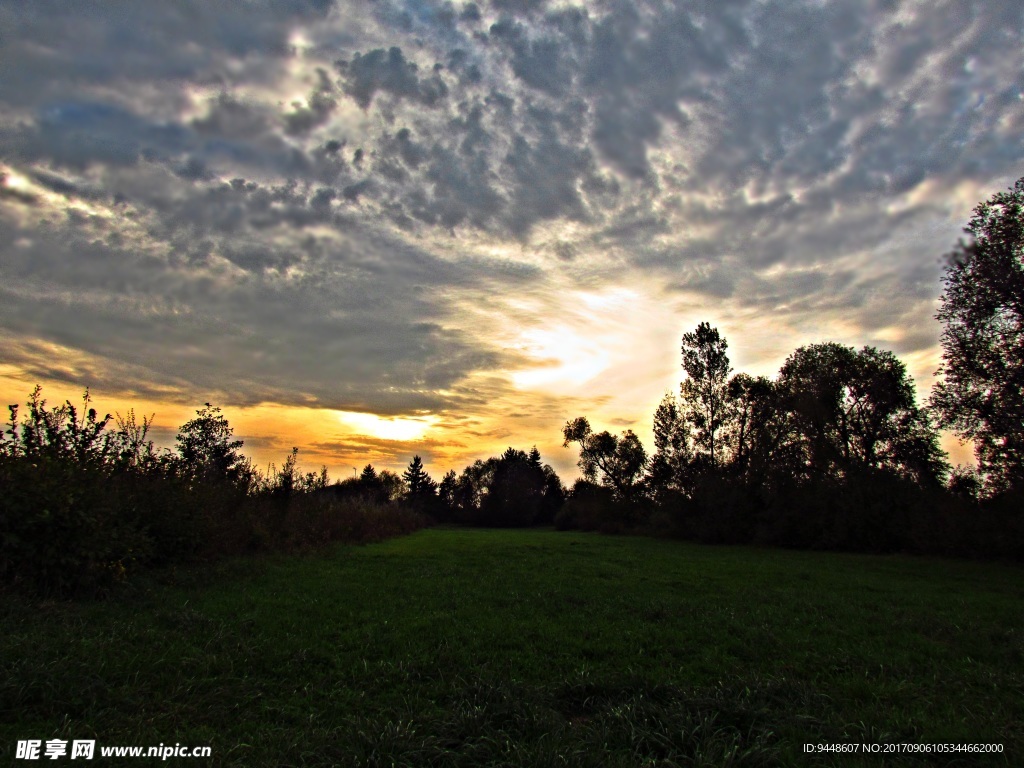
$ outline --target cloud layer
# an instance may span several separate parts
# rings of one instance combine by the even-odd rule
[[[157,4],[52,3],[6,4],[0,12],[0,344],[21,378],[53,380],[184,403],[216,397],[236,407],[267,403],[394,416],[437,416],[438,437],[471,451],[488,441],[529,439],[513,416],[525,407],[550,419],[529,427],[556,431],[567,407],[592,408],[611,422],[633,423],[678,369],[670,340],[661,359],[649,345],[620,343],[624,331],[671,340],[703,318],[727,328],[738,363],[770,372],[796,344],[825,339],[882,345],[919,362],[918,377],[934,364],[941,255],[952,247],[972,205],[1024,174],[1024,7],[1013,0],[933,2],[677,2],[514,0],[462,3],[410,0],[219,3],[179,0]],[[624,365],[650,382],[628,407],[611,387]],[[624,287],[632,298],[604,323],[583,305]],[[553,325],[583,352],[552,354]],[[594,372],[583,378],[542,373],[569,365]],[[490,426],[476,435],[461,421],[475,416]],[[665,327],[645,330],[630,314]]]

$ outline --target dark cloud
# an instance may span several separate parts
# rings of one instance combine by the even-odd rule
[[[305,189],[293,184],[267,186],[237,178],[230,184],[210,184],[201,191],[167,177],[165,190],[151,194],[148,210],[133,209],[145,231],[143,248],[125,236],[98,238],[111,224],[103,217],[68,208],[68,225],[59,229],[6,225],[1,256],[5,277],[18,285],[4,290],[0,326],[19,337],[40,339],[80,351],[95,363],[72,371],[28,355],[20,362],[30,374],[74,381],[87,374],[91,380],[143,391],[147,381],[160,381],[180,392],[219,390],[232,404],[308,401],[342,409],[393,413],[451,407],[451,396],[440,395],[472,372],[500,364],[498,352],[454,327],[439,291],[483,289],[497,279],[505,288],[535,281],[538,272],[471,258],[442,259],[360,224],[345,224],[331,206],[337,195],[331,188]],[[346,238],[293,235],[317,224],[356,230]],[[50,186],[73,192],[74,183],[49,179]],[[129,376],[116,361],[130,361],[135,371]],[[106,366],[118,376],[100,375]]]
[[[342,60],[336,65],[345,84],[343,89],[364,109],[369,108],[375,95],[380,92],[389,94],[399,99],[407,99],[427,107],[436,106],[448,96],[448,88],[436,69],[433,74],[421,77],[417,64],[406,60],[400,47],[395,46],[386,51],[380,47],[363,54],[357,52],[351,62]]]
[[[337,101],[332,95],[334,91],[334,87],[327,72],[322,68],[317,68],[318,85],[307,99],[307,105],[295,104],[295,111],[285,115],[286,132],[293,136],[304,135],[327,122],[337,107]]]
[[[0,38],[4,40],[5,77],[0,80],[0,101],[9,106],[35,108],[48,103],[61,103],[82,90],[116,84],[123,86],[123,97],[141,96],[138,86],[158,85],[161,94],[149,105],[164,108],[180,105],[180,93],[175,91],[182,83],[228,81],[240,71],[231,62],[245,62],[248,77],[266,74],[264,67],[289,52],[289,33],[295,25],[316,23],[328,13],[333,3],[316,1],[252,2],[239,6],[202,0],[171,0],[154,5],[125,3],[114,7],[95,2],[67,4],[56,0],[40,0],[30,3],[3,4],[0,8]]]
[[[491,38],[506,46],[511,54],[511,67],[516,76],[530,87],[556,97],[561,96],[570,90],[578,67],[567,50],[562,38],[547,36],[531,39],[526,27],[510,18],[504,18],[490,27]]]

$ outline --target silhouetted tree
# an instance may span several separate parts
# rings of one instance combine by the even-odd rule
[[[457,501],[457,489],[458,477],[454,470],[448,470],[438,485],[438,489],[437,493],[439,502],[437,514],[437,518],[443,522],[448,522],[454,519],[454,515]]]
[[[579,467],[587,479],[592,481],[599,478],[602,483],[610,487],[620,499],[633,499],[639,490],[638,481],[647,465],[647,454],[638,437],[630,430],[625,431],[620,438],[606,432],[594,433],[585,417],[579,417],[567,423],[563,428],[564,446],[568,447],[572,443],[577,443],[580,448]]]
[[[424,470],[421,458],[416,454],[402,476],[406,491],[405,496],[406,500],[422,509],[428,506],[436,496],[437,485],[430,477],[428,473]]]
[[[403,477],[392,471],[385,469],[378,472],[378,479],[382,492],[385,501],[396,501],[402,498],[406,494],[407,490]]]
[[[542,462],[540,453],[535,444],[527,456],[529,461],[536,469],[542,469]]]
[[[358,477],[349,477],[328,487],[324,495],[341,500],[347,499],[352,500],[361,498],[366,501],[376,504],[386,504],[403,498],[407,492],[406,484],[402,477],[391,471],[386,469],[379,472],[369,463],[362,471]]]
[[[547,525],[554,522],[555,517],[566,501],[566,490],[561,480],[552,466],[545,463],[542,467],[544,480],[541,505],[535,524]]]
[[[526,452],[509,447],[495,463],[486,494],[481,501],[481,519],[485,524],[506,527],[520,527],[532,525],[539,516],[545,485],[545,477],[537,454],[535,463]]]
[[[941,425],[954,429],[961,438],[973,440],[980,470],[991,492],[1024,487],[1024,177],[1013,188],[979,204],[965,230],[973,239],[960,243],[951,256],[944,278],[945,290],[937,317],[942,323],[943,364],[939,372],[944,378],[933,390],[931,403],[939,415]]]
[[[529,453],[509,447],[501,456],[477,461],[466,467],[458,477],[452,472],[447,473],[439,488],[439,497],[449,512],[449,518],[456,522],[489,526],[516,527],[551,523],[564,500],[565,491],[554,469],[542,462],[539,451],[534,447]]]
[[[655,453],[650,459],[648,481],[653,499],[660,504],[671,503],[674,496],[684,496],[690,492],[691,464],[693,456],[690,444],[688,426],[682,418],[678,400],[669,392],[663,398],[654,414],[653,425]]]
[[[291,454],[287,458],[279,471],[272,463],[267,481],[271,495],[279,498],[288,499],[296,488],[298,471],[297,466],[297,460],[298,448],[293,446]]]
[[[803,450],[803,470],[822,475],[830,474],[842,462],[844,451],[848,446],[848,414],[844,406],[845,382],[851,378],[855,362],[855,351],[837,343],[823,343],[800,348],[790,355],[780,371],[780,384],[791,398],[794,415]]]
[[[729,360],[726,354],[727,342],[714,327],[702,321],[694,332],[684,333],[682,340],[682,367],[687,375],[680,387],[681,397],[680,412],[683,420],[692,427],[695,447],[705,451],[712,466],[717,465],[721,459],[718,432],[727,420],[728,408],[727,386],[730,369]]]
[[[485,461],[477,460],[471,465],[467,466],[459,476],[453,491],[453,517],[458,522],[468,524],[480,523],[480,512],[483,501],[487,494],[496,465],[497,459],[492,457]]]
[[[801,471],[800,458],[790,400],[783,387],[763,376],[755,377],[740,372],[731,378],[728,385],[728,395],[731,406],[731,418],[725,438],[730,447],[733,472],[742,479],[760,487],[772,485],[775,478],[798,475]]]
[[[199,410],[196,416],[181,427],[176,437],[177,449],[183,474],[194,482],[223,482],[248,484],[252,478],[252,468],[240,451],[244,441],[232,439],[233,430],[219,408],[207,403]]]
[[[955,497],[964,501],[974,503],[978,501],[983,489],[982,480],[975,468],[959,465],[951,472],[947,485],[949,492]]]
[[[358,499],[377,504],[384,504],[390,501],[391,495],[390,489],[386,489],[382,480],[375,469],[371,464],[367,464],[358,476],[347,477],[338,481],[326,489],[325,496],[338,500],[354,500]],[[401,484],[401,478],[397,479]]]
[[[298,466],[298,447],[293,447],[291,452],[279,470],[272,463],[268,475],[261,483],[263,489],[273,497],[279,499],[286,500],[294,493],[303,493],[318,492],[328,487],[328,471],[326,466],[322,466],[319,472],[301,472]]]
[[[939,446],[937,433],[926,412],[916,407],[914,386],[903,363],[890,352],[865,347],[859,351],[832,342],[799,348],[787,359],[780,372],[780,385],[785,388],[792,404],[796,428],[804,447],[804,464],[811,474],[836,476],[853,467],[884,469],[908,477],[921,484],[937,485],[949,470]]]

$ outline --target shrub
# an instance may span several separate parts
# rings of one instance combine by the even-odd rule
[[[560,530],[576,529],[588,531],[600,530],[606,532],[621,532],[625,527],[622,508],[617,503],[611,488],[581,479],[575,482],[568,499],[555,517],[555,526]]]
[[[118,431],[106,429],[112,417],[97,418],[87,391],[81,412],[69,403],[48,410],[37,386],[29,401],[27,413],[20,419],[17,406],[11,406],[10,424],[0,441],[0,582],[39,594],[59,597],[102,593],[142,566],[170,564],[268,550],[304,551],[335,542],[367,542],[410,532],[426,525],[427,517],[383,498],[349,497],[328,494],[326,468],[318,474],[298,472],[295,452],[264,479],[238,451],[241,446],[218,409],[207,403],[178,435],[179,454],[157,452],[146,436],[152,419],[137,422],[133,412],[116,420]]]
[[[27,414],[19,421],[18,406],[10,406],[10,423],[0,443],[0,532],[0,579],[43,594],[59,596],[101,590],[124,578],[127,573],[150,556],[151,543],[133,510],[124,508],[108,491],[108,478],[125,453],[118,433],[104,432],[111,417],[98,418],[87,390],[81,412],[69,402],[55,409],[48,409],[38,386],[29,398]]]

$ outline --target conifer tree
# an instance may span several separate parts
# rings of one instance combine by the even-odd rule
[[[415,455],[406,471],[401,475],[406,485],[407,498],[411,501],[419,501],[436,496],[436,484],[424,469],[420,456]]]

